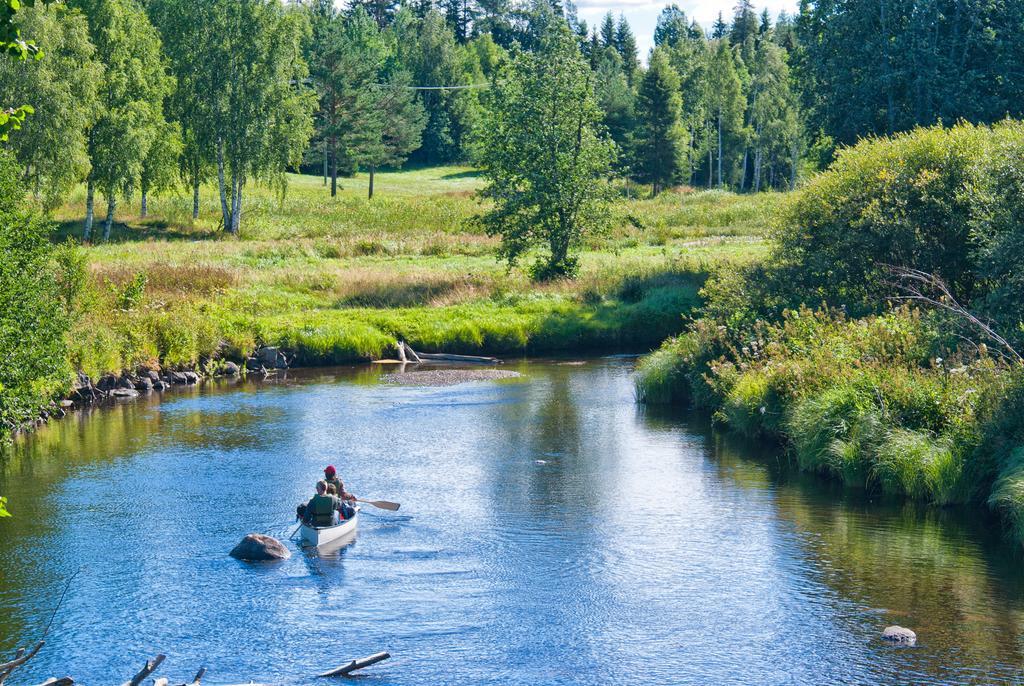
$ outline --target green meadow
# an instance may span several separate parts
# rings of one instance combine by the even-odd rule
[[[286,190],[258,187],[248,190],[242,235],[236,239],[221,231],[215,186],[202,187],[200,219],[191,220],[191,194],[183,192],[149,199],[149,216],[140,217],[138,202],[120,204],[110,242],[89,245],[81,253],[88,281],[86,305],[71,337],[72,365],[92,375],[154,364],[193,365],[225,358],[239,359],[260,345],[279,345],[295,353],[302,364],[326,364],[380,357],[398,337],[424,350],[510,354],[620,350],[645,352],[684,328],[684,316],[699,304],[698,291],[709,273],[723,265],[748,263],[764,254],[764,234],[781,194],[736,195],[728,192],[687,189],[650,198],[649,188],[621,185],[610,230],[583,245],[581,273],[577,279],[539,283],[497,259],[498,239],[487,235],[473,220],[483,209],[475,194],[481,179],[468,167],[436,167],[377,173],[374,199],[367,199],[367,175],[345,179],[335,199],[317,176],[290,175]],[[81,188],[55,214],[59,239],[80,239],[85,196]]]

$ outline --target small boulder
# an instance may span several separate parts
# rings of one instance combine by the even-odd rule
[[[894,625],[885,628],[882,635],[883,640],[901,645],[914,646],[917,638],[915,632],[906,628]]]
[[[95,383],[95,388],[100,391],[107,392],[117,387],[118,378],[112,374],[105,374]]]
[[[111,397],[124,398],[134,398],[139,396],[139,392],[133,388],[122,388],[118,387],[111,390],[109,394]]]
[[[273,537],[261,534],[252,533],[246,536],[231,550],[230,555],[236,559],[248,561],[262,561],[288,559],[291,555],[290,551],[279,541]]]
[[[184,372],[179,372],[175,371],[170,373],[169,379],[172,383],[179,384],[185,384],[189,383],[188,378]]]
[[[134,381],[129,376],[125,375],[118,379],[115,385],[115,388],[120,389],[134,389],[135,385]]]
[[[199,382],[200,378],[198,374],[193,371],[185,371],[183,373],[188,384],[195,384]]]
[[[154,370],[148,370],[146,374],[151,381],[155,383],[155,382],[160,381],[160,376],[158,371]]]
[[[152,380],[147,376],[141,376],[136,382],[135,386],[136,390],[143,391],[150,391],[154,388],[154,384]]]
[[[257,355],[264,366],[268,366],[272,367],[276,365],[279,355],[279,348],[272,346],[266,346],[261,348],[257,351]]]
[[[219,372],[221,375],[230,376],[236,376],[240,373],[240,369],[239,365],[232,361],[226,361],[220,366]]]

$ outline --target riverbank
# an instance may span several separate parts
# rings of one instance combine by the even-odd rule
[[[639,366],[638,395],[647,402],[685,402],[712,412],[717,422],[743,435],[782,443],[798,466],[872,493],[889,494],[941,506],[959,504],[986,505],[1001,514],[1008,533],[1024,544],[1024,375],[1016,266],[997,245],[1012,238],[1019,224],[998,224],[1019,210],[1020,194],[1000,187],[1008,182],[1001,169],[1017,169],[1024,154],[1024,128],[1017,122],[996,126],[922,129],[890,139],[871,140],[844,151],[834,165],[789,198],[763,262],[713,277],[702,291],[706,302],[697,319]],[[1006,278],[991,278],[1004,269]]]
[[[319,178],[292,175],[285,197],[270,189],[252,189],[245,229],[238,240],[217,230],[215,188],[202,188],[200,218],[191,219],[191,196],[149,197],[147,218],[131,202],[120,206],[110,242],[78,248],[82,284],[68,345],[69,367],[96,381],[107,376],[144,371],[216,373],[222,359],[242,365],[259,347],[274,346],[286,352],[291,365],[316,366],[379,358],[400,338],[425,351],[521,355],[565,351],[647,351],[682,328],[683,316],[699,304],[698,292],[708,275],[724,264],[740,264],[756,258],[763,249],[762,236],[779,194],[743,196],[719,192],[677,192],[649,199],[644,189],[623,189],[611,231],[583,246],[580,278],[539,284],[495,259],[498,243],[472,222],[481,207],[472,195],[481,183],[470,168],[448,167],[377,173],[375,199],[365,199],[366,176],[344,180],[342,192],[333,200]],[[56,214],[58,240],[78,240],[85,196],[81,188]]]

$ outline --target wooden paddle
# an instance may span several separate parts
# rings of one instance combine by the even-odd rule
[[[399,503],[381,500],[367,500],[356,498],[356,501],[367,504],[382,509],[392,511],[397,511],[400,507]]]

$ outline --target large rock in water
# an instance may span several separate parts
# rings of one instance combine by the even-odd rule
[[[917,638],[915,632],[906,628],[894,625],[885,628],[882,635],[883,640],[903,645],[914,646]]]
[[[270,536],[255,533],[246,535],[238,545],[231,550],[230,555],[237,559],[249,561],[261,561],[286,559],[290,557],[291,553],[281,542]]]

